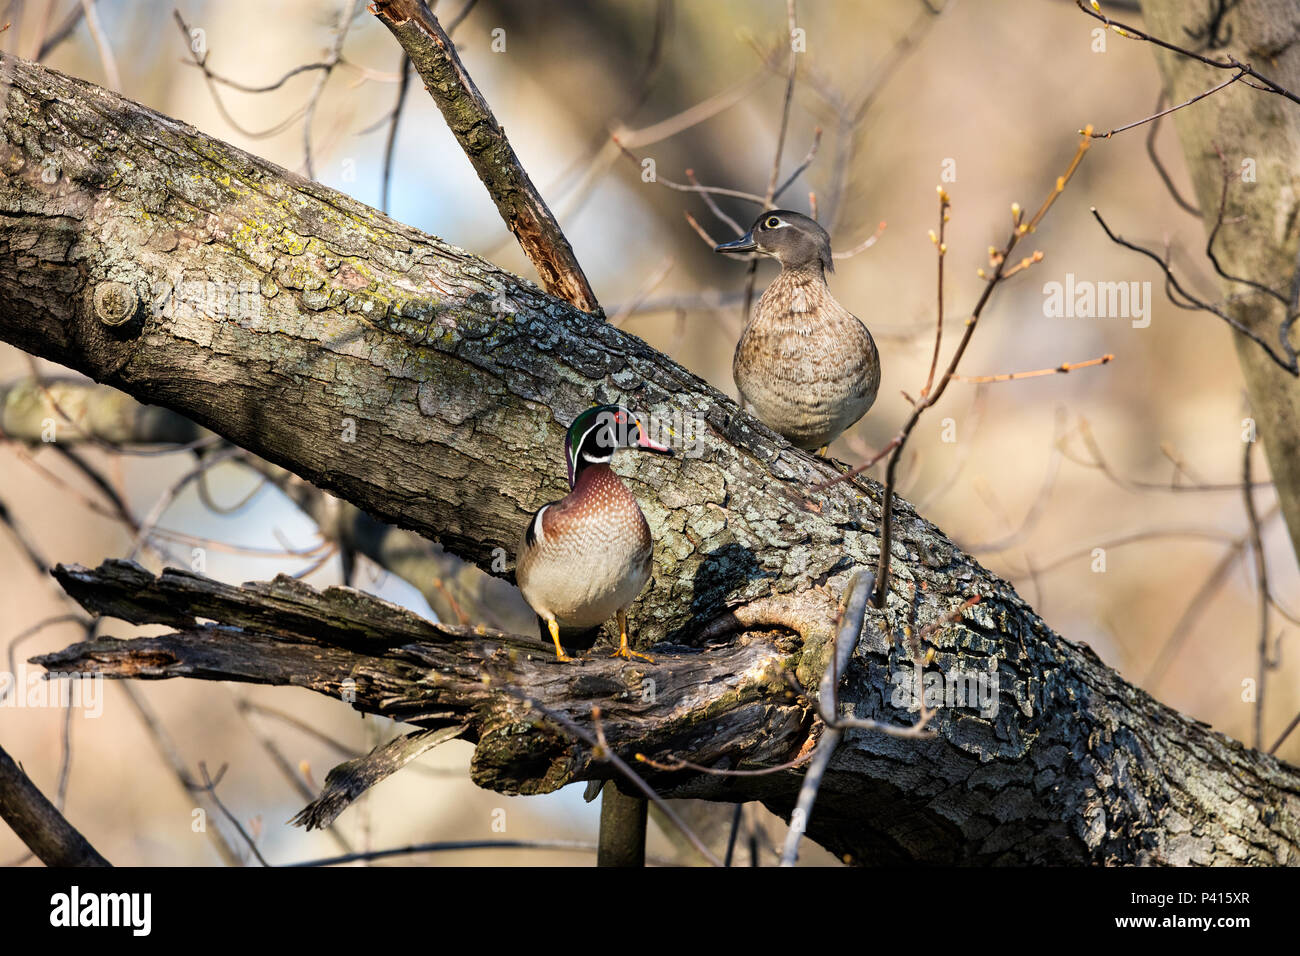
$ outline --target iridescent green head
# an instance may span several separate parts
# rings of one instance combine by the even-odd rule
[[[565,447],[570,488],[574,487],[582,470],[592,465],[609,463],[618,448],[633,448],[660,454],[672,454],[672,450],[651,440],[640,419],[626,407],[615,405],[603,405],[586,410],[577,417],[568,430]]]

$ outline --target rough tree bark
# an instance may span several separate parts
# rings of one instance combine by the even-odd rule
[[[294,623],[256,609],[282,585],[261,585],[202,613],[188,592],[216,586],[181,575],[133,583],[152,614],[182,632],[166,646],[130,642],[143,656],[97,644],[82,661],[115,673],[114,655],[146,665],[115,672],[294,682],[336,695],[343,676],[357,678],[356,704],[427,725],[457,720],[477,746],[473,775],[481,785],[533,793],[609,772],[555,734],[531,730],[507,685],[590,726],[590,705],[599,703],[613,748],[712,764],[775,763],[795,757],[820,730],[809,701],[826,665],[838,591],[854,569],[875,563],[879,486],[845,481],[802,507],[808,485],[836,474],[834,465],[796,451],[699,379],[633,337],[450,245],[89,84],[6,55],[0,134],[0,338],[141,398],[171,408],[382,519],[432,537],[483,567],[500,572],[530,512],[566,488],[558,455],[565,424],[595,400],[616,400],[699,428],[685,455],[641,463],[630,477],[656,536],[656,575],[631,616],[639,647],[659,642],[657,666],[592,659],[569,668],[551,661],[538,641],[414,623],[403,644],[367,643],[327,622],[354,597],[297,595]],[[908,721],[890,702],[893,672],[908,665],[899,637],[979,595],[983,600],[932,636],[934,673],[997,672],[997,714],[941,708],[930,740],[901,740],[850,730],[829,769],[807,834],[857,861],[1172,863],[1293,863],[1300,848],[1300,772],[1168,709],[1106,668],[1087,647],[1055,635],[1019,597],[900,500],[896,503],[893,574],[886,608],[870,613],[840,695],[859,717]],[[794,805],[799,770],[755,778],[659,773],[653,781],[668,795],[761,801],[781,813]],[[203,656],[224,649],[182,618],[185,613],[248,629],[237,661]],[[231,308],[191,300],[193,281],[255,289]],[[108,574],[80,578],[76,596],[92,605],[122,595]],[[737,629],[723,644],[705,642],[706,625],[730,614]]]
[[[468,611],[479,621],[500,629],[525,630],[534,625],[535,616],[512,586],[456,558],[422,536],[376,520],[356,506],[329,495],[282,468],[249,454],[235,459],[284,493],[316,526],[320,535],[342,549],[366,556],[379,567],[409,582],[421,592],[440,620],[466,622]],[[37,446],[53,438],[54,447],[65,451],[84,443],[104,442],[113,447],[188,443],[216,437],[183,416],[159,406],[143,405],[119,390],[70,378],[20,380],[0,387],[0,436]]]

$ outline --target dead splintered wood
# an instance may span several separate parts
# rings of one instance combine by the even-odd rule
[[[1060,657],[1038,635],[1016,635],[1023,657],[1002,657],[1005,705],[991,718],[945,706],[933,711],[934,737],[905,739],[861,730],[872,719],[908,722],[907,709],[885,705],[898,686],[896,668],[923,643],[941,649],[932,671],[955,668],[953,636],[986,648],[991,633],[986,602],[954,608],[948,619],[893,641],[874,610],[853,618],[834,670],[824,635],[835,633],[835,604],[818,590],[803,608],[796,598],[776,607],[777,630],[765,630],[745,613],[730,621],[729,643],[698,648],[658,646],[655,665],[632,664],[600,655],[560,665],[541,641],[482,629],[435,624],[375,597],[341,587],[317,591],[291,577],[237,588],[177,569],[155,576],[130,562],[112,561],[93,571],[77,566],[55,568],[55,577],[86,609],[137,624],[166,624],[174,633],[128,640],[100,637],[33,660],[56,674],[96,673],[115,678],[228,680],[303,687],[435,733],[403,739],[332,775],[324,795],[300,815],[301,822],[325,821],[357,794],[433,742],[459,734],[476,745],[470,773],[477,784],[505,792],[544,793],[574,781],[611,777],[602,746],[626,759],[643,754],[637,765],[661,795],[735,801],[759,800],[784,815],[793,812],[805,771],[794,758],[828,732],[817,711],[818,692],[838,687],[837,747],[822,748],[820,791],[805,833],[834,852],[858,862],[1075,863],[1291,863],[1300,858],[1300,773],[1158,705],[1146,695],[1106,678],[1110,672],[1088,652]],[[599,732],[602,748],[585,744],[568,731]],[[718,770],[775,769],[775,773],[728,775]],[[798,627],[804,639],[780,631]]]
[[[68,593],[90,611],[137,624],[164,624],[177,630],[172,634],[126,641],[104,636],[37,659],[49,671],[147,679],[178,677],[301,686],[347,702],[358,709],[429,728],[450,728],[478,745],[471,774],[480,785],[520,792],[547,792],[574,780],[609,777],[609,769],[553,726],[539,734],[520,734],[521,728],[548,724],[526,703],[531,697],[575,724],[589,725],[593,703],[603,708],[603,731],[612,748],[632,747],[662,759],[680,753],[702,762],[782,762],[805,740],[810,716],[782,675],[787,656],[772,639],[743,640],[707,654],[684,648],[662,654],[673,666],[639,668],[599,652],[575,665],[561,665],[539,639],[468,627],[434,624],[396,605],[348,588],[332,587],[320,592],[290,577],[237,587],[173,568],[156,577],[132,562],[108,561],[97,570],[61,565],[52,573]],[[328,823],[337,801],[329,795],[303,813],[302,822]],[[380,760],[394,770],[417,754],[401,746]],[[343,771],[341,789],[358,786],[356,775]],[[652,674],[653,690],[642,684]]]
[[[404,735],[377,747],[367,754],[345,762],[331,769],[327,775],[322,794],[289,822],[310,829],[326,828],[353,802],[365,791],[433,748],[460,735],[466,729],[462,726],[422,730]]]
[[[525,170],[487,102],[467,72],[451,40],[423,0],[376,0],[371,9],[402,45],[448,125],[495,202],[501,216],[540,275],[544,289],[588,313],[597,310],[598,301],[564,233]]]

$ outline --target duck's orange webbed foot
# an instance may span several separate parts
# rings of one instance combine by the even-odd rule
[[[629,660],[640,659],[653,664],[655,659],[648,655],[632,650],[629,645],[627,633],[625,610],[618,610],[618,617],[620,636],[620,647],[609,657],[619,657]]]
[[[547,623],[549,632],[554,642],[556,653],[556,660],[559,662],[570,662],[574,659],[566,654],[560,642],[558,622],[554,619],[548,619]]]

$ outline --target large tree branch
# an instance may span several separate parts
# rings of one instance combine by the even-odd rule
[[[519,631],[531,627],[535,616],[512,586],[451,555],[421,535],[380,522],[352,504],[325,493],[285,469],[246,453],[235,459],[279,489],[316,524],[319,534],[342,549],[363,555],[419,590],[441,621],[467,623],[470,619]],[[65,452],[86,440],[114,447],[186,443],[216,437],[170,409],[142,404],[115,388],[69,378],[40,380],[24,379],[0,386],[0,437],[32,444],[50,441]],[[126,507],[113,491],[113,503]]]
[[[187,443],[202,438],[205,433],[192,422],[166,409],[143,405],[118,390],[67,378],[39,382],[29,378],[0,386],[0,437],[26,442],[56,441],[68,444],[89,440],[121,445]]]
[[[500,212],[503,219],[536,269],[547,292],[589,313],[599,308],[597,299],[561,228],[515,154],[506,134],[461,62],[455,46],[423,0],[378,0],[371,6],[378,17],[399,41]]]
[[[532,511],[567,488],[557,457],[566,423],[595,400],[620,400],[677,425],[678,458],[641,462],[631,480],[656,535],[656,575],[631,614],[638,643],[702,644],[706,622],[731,614],[739,631],[727,645],[662,653],[652,701],[642,702],[636,668],[600,660],[569,668],[527,653],[537,643],[408,624],[410,646],[321,634],[308,614],[302,634],[266,633],[238,611],[246,596],[197,616],[248,629],[254,652],[235,659],[213,631],[189,626],[162,642],[98,647],[86,666],[123,667],[118,674],[208,676],[301,684],[337,695],[345,678],[378,686],[392,715],[429,725],[480,713],[475,778],[487,786],[539,791],[589,773],[590,756],[537,733],[517,733],[521,709],[480,682],[484,665],[579,722],[598,700],[621,752],[673,753],[700,763],[780,762],[817,732],[796,687],[816,687],[830,653],[836,593],[854,570],[875,564],[880,490],[869,481],[841,482],[802,507],[809,486],[839,474],[834,465],[794,450],[716,391],[637,339],[462,251],[101,89],[7,56],[0,66],[8,80],[0,131],[0,337],[188,417],[383,519],[442,541],[449,549],[498,572]],[[904,627],[924,628],[977,594],[983,601],[930,639],[932,678],[998,675],[989,708],[942,707],[929,725],[937,737],[921,742],[850,730],[827,770],[809,834],[858,860],[1121,862],[1292,862],[1300,844],[1300,774],[1177,714],[1126,683],[1085,648],[1053,633],[1017,595],[898,499],[894,507],[893,564],[887,604],[869,617],[839,695],[857,717],[899,722],[891,701],[912,658],[900,644]],[[658,783],[677,795],[760,800],[788,812],[798,791],[798,774],[732,778],[682,771]],[[473,641],[502,648],[485,661]]]
[[[39,859],[48,866],[73,867],[106,867],[111,865],[59,811],[40,791],[8,754],[0,747],[0,816]]]

